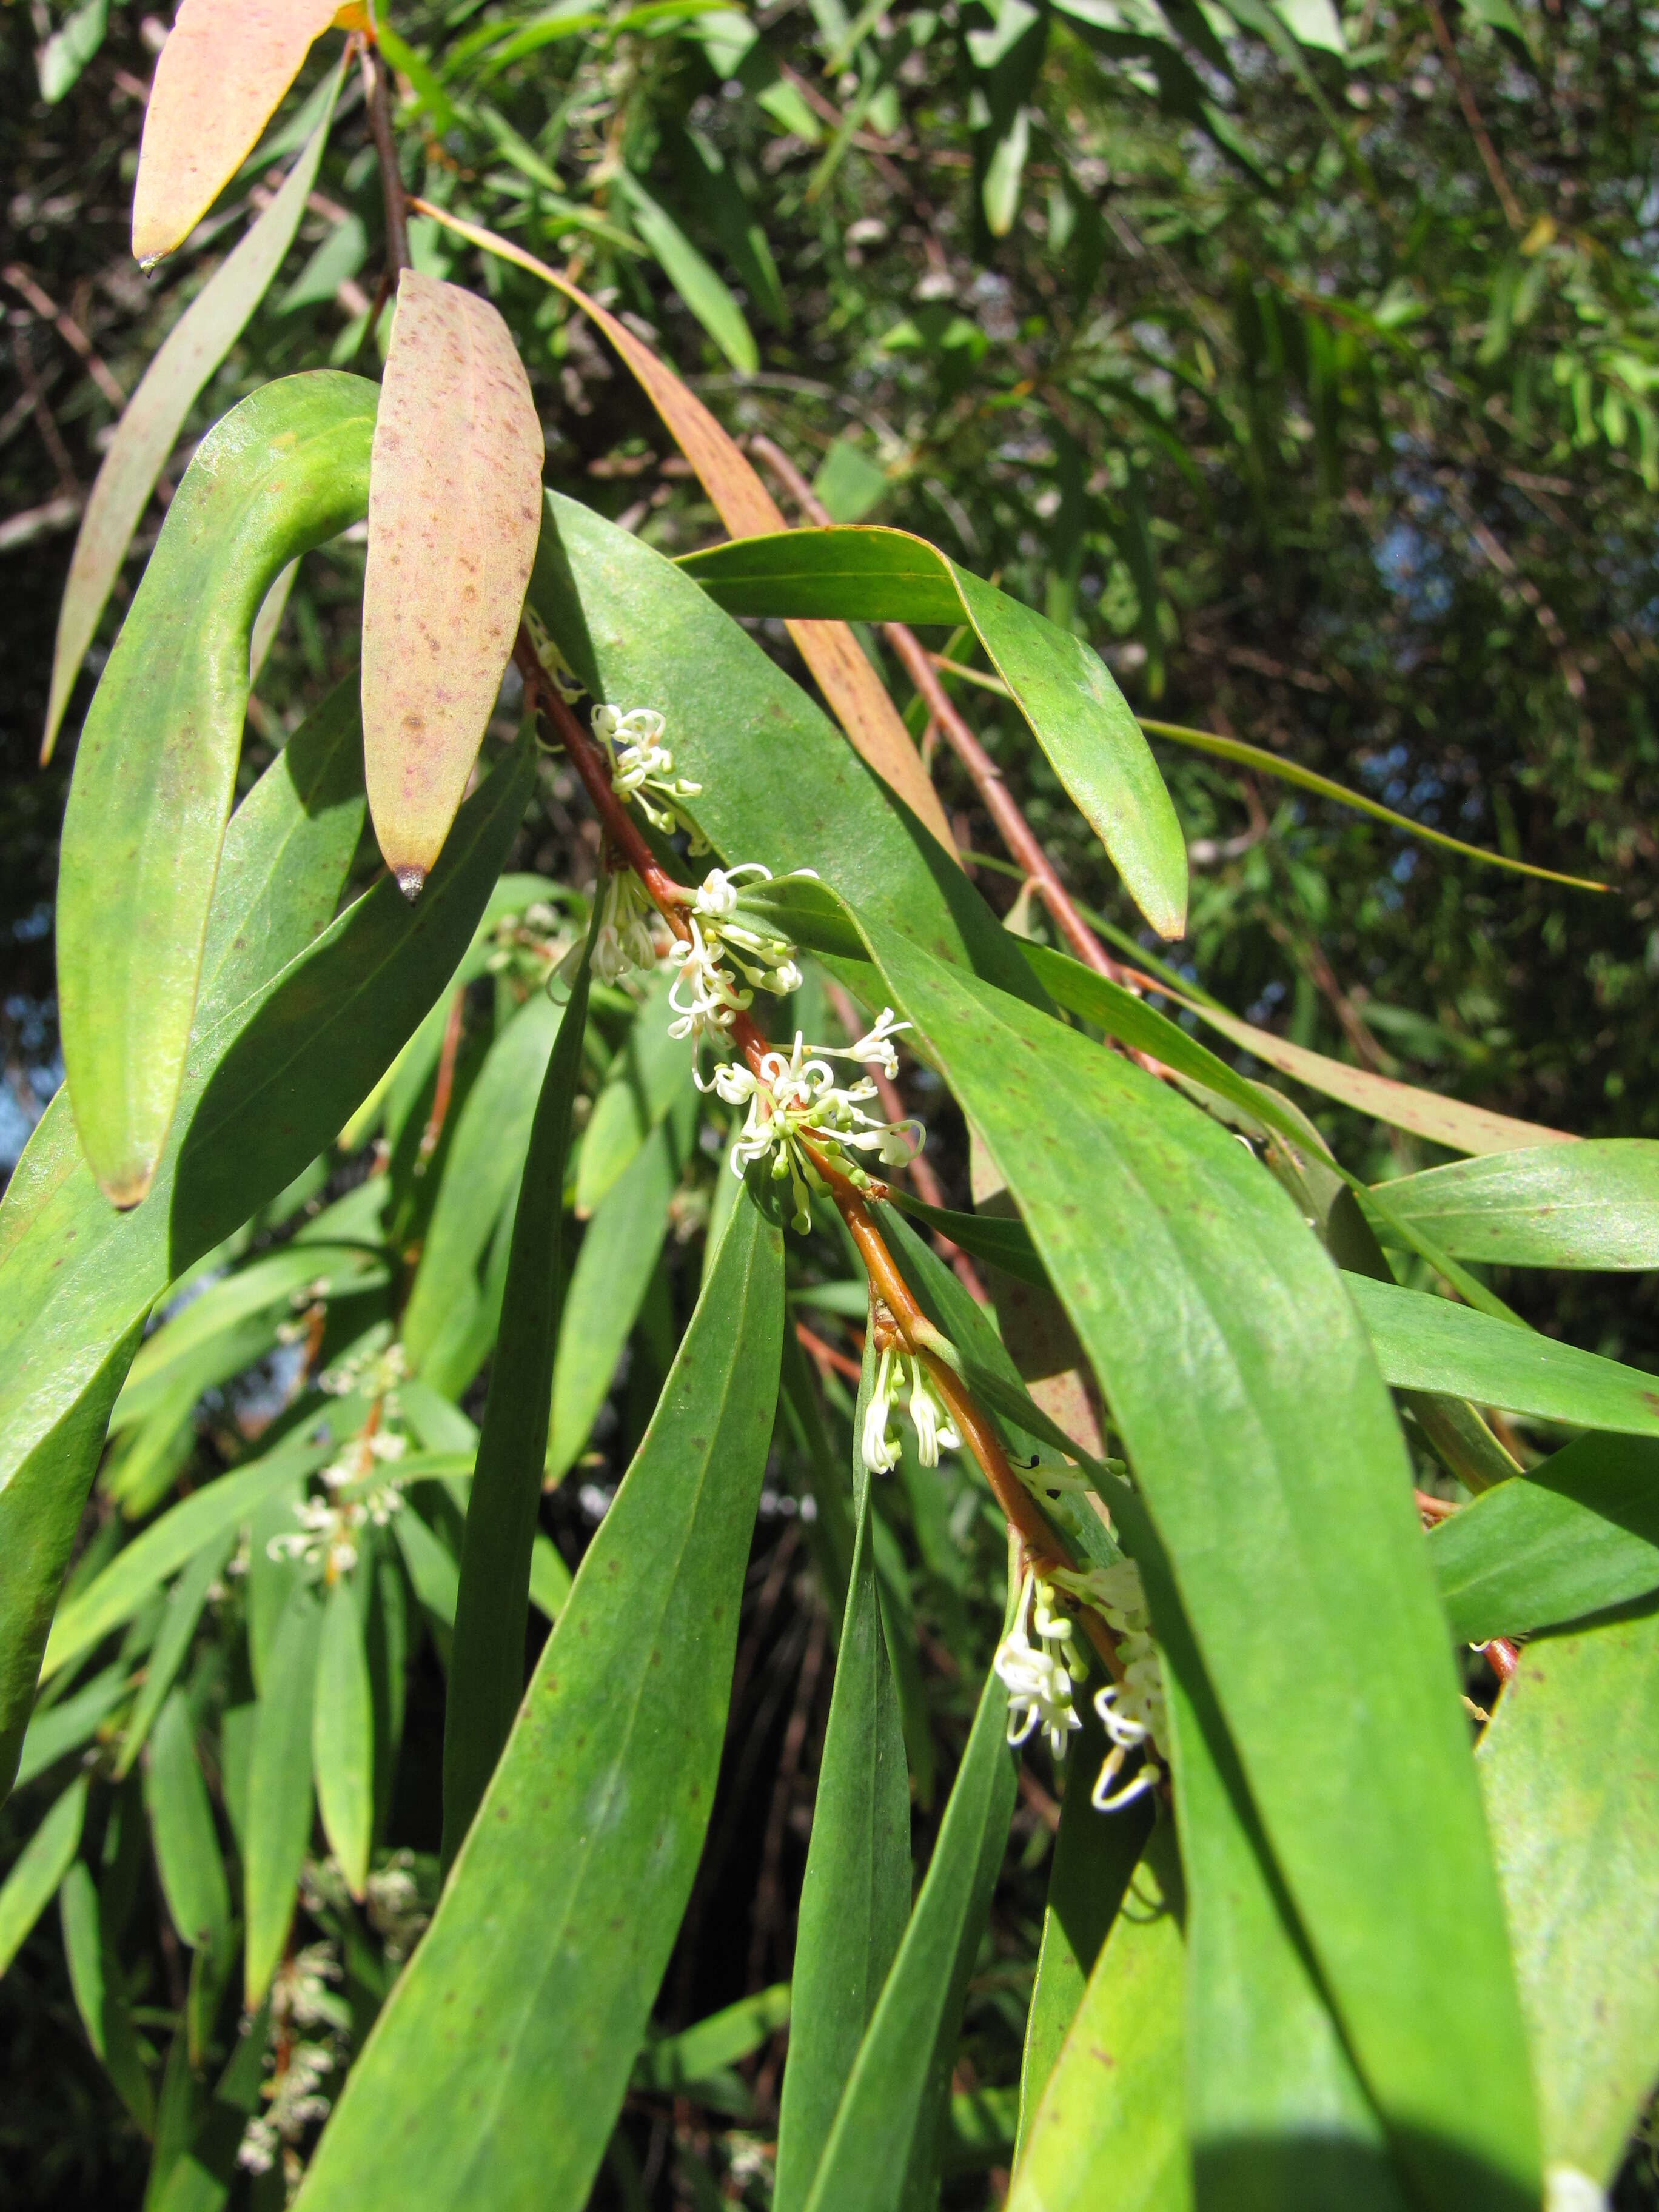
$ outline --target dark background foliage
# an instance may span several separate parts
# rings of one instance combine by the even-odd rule
[[[1248,738],[1479,845],[1609,883],[1602,896],[1498,872],[1160,742],[1195,865],[1189,938],[1166,955],[1236,1011],[1330,1054],[1589,1135],[1656,1135],[1653,803],[1659,790],[1659,456],[1655,14],[1636,4],[1351,8],[1340,56],[1317,44],[1322,7],[1252,14],[1139,0],[844,15],[837,0],[782,1],[756,20],[648,9],[513,53],[476,6],[412,8],[393,19],[416,54],[399,113],[406,182],[573,265],[678,366],[733,432],[775,440],[837,515],[909,526],[1090,637],[1141,712]],[[34,51],[61,19],[40,1],[7,10],[1,125],[7,358],[0,374],[0,1172],[58,1081],[50,922],[56,835],[87,678],[52,768],[34,766],[58,605],[77,514],[116,410],[220,250],[212,235],[147,284],[126,251],[131,179],[157,26],[118,3],[95,58],[54,105],[36,98]],[[828,1692],[830,1626],[796,1518],[781,1510],[759,1529],[721,1806],[662,2012],[676,2026],[787,1972],[805,1808]],[[718,535],[714,519],[626,373],[539,286],[466,258],[514,326],[547,431],[549,479],[676,551]],[[48,1926],[4,1984],[1,2148],[22,2203],[136,2202],[137,2150],[81,2038]],[[381,272],[380,192],[360,104],[337,125],[302,245],[192,416],[191,436],[259,381],[328,359],[374,366],[362,324]],[[249,719],[252,765],[352,656],[356,580],[349,546],[308,561]],[[1040,758],[988,693],[957,693],[1076,894],[1131,933],[1136,920]],[[1498,1285],[1540,1324],[1642,1365],[1659,1360],[1651,1286],[1530,1275]],[[691,307],[684,261],[643,249],[642,190],[719,274],[752,332],[755,368],[739,374]],[[665,2166],[660,2113],[640,2121],[650,2189],[703,2202],[702,2118],[681,2112]],[[408,1840],[432,1842],[440,1683],[413,1692]],[[586,879],[582,829],[554,801],[526,830],[522,861]],[[1322,1110],[1353,1165],[1379,1176],[1426,1162],[1426,1148]],[[1008,2079],[999,1962],[985,1960],[969,2020],[993,2079]],[[942,747],[933,763],[964,847],[1001,857],[971,787]],[[959,1741],[963,1701],[945,1626],[923,1647],[936,1729]],[[1041,1899],[1005,1883],[996,1936],[1017,1984]],[[572,1498],[549,1523],[573,1561],[591,1524]],[[416,256],[449,267],[453,244],[417,224]],[[1017,1827],[1035,1866],[1048,1832],[1034,1804]],[[151,509],[117,596],[128,596],[161,511]],[[920,1617],[943,1624],[950,1593],[922,1589]],[[623,1382],[609,1479],[631,1427]],[[1005,908],[1017,885],[987,870],[981,885]],[[255,166],[224,204],[262,190]]]

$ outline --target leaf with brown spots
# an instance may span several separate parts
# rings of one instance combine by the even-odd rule
[[[407,896],[416,896],[442,846],[464,793],[514,639],[538,538],[544,439],[526,374],[501,317],[488,302],[459,288],[406,269],[401,277],[372,452],[362,647],[362,700],[368,799],[380,849]]]
[[[318,37],[340,17],[359,12],[338,8],[337,0],[184,0],[158,61],[143,126],[134,195],[132,252],[146,268],[180,245],[246,157]]]

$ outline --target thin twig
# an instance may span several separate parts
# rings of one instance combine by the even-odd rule
[[[3,272],[7,283],[24,298],[40,318],[52,324],[64,340],[86,364],[90,377],[118,415],[126,406],[126,394],[97,352],[81,325],[66,311],[58,309],[47,294],[20,265],[9,264]]]
[[[1453,82],[1462,111],[1510,228],[1518,234],[1527,228],[1526,218],[1510,185],[1495,148],[1482,119],[1438,0],[1423,0],[1443,58]]]
[[[79,484],[73,462],[46,400],[36,371],[25,327],[13,326],[13,351],[20,378],[42,440],[58,473],[64,495],[79,496]]]
[[[407,224],[407,198],[401,178],[391,125],[388,91],[389,72],[378,47],[362,52],[360,64],[371,131],[379,161],[385,213],[387,268],[397,272],[411,266]]]

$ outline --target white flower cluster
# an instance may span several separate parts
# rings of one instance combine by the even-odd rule
[[[354,1568],[359,1557],[359,1534],[366,1524],[384,1528],[405,1503],[395,1480],[377,1483],[357,1496],[343,1495],[348,1486],[364,1484],[376,1462],[395,1462],[407,1450],[404,1437],[382,1430],[356,1440],[320,1473],[328,1495],[323,1498],[301,1499],[294,1509],[299,1529],[273,1536],[266,1545],[267,1556],[274,1560],[289,1559],[320,1571],[330,1584]]]
[[[586,689],[568,665],[539,617],[526,605],[520,617],[541,665],[567,705],[574,704]]]
[[[388,1413],[395,1410],[395,1387],[410,1374],[407,1357],[401,1343],[396,1342],[353,1353],[319,1376],[318,1387],[329,1395],[343,1396],[359,1391],[373,1399],[386,1399]]]
[[[677,1018],[670,1025],[670,1035],[678,1038],[721,1036],[731,1028],[734,1017],[752,1005],[755,987],[781,995],[798,988],[803,980],[792,943],[741,912],[738,878],[750,875],[770,881],[770,872],[761,863],[747,863],[728,871],[713,869],[697,890],[689,915],[691,944],[677,954],[681,969],[669,996]]]
[[[532,989],[544,984],[551,973],[561,966],[571,951],[570,932],[556,909],[543,900],[529,903],[521,915],[504,915],[493,927],[485,966],[489,973],[504,975]]]
[[[330,2048],[318,2044],[297,2043],[289,2049],[286,2067],[263,2088],[269,2103],[267,2112],[249,2121],[239,2145],[237,2164],[254,2174],[268,2172],[285,2149],[290,2154],[308,2125],[326,2118],[330,2100],[319,2091],[323,2076],[335,2069],[335,2055]]]
[[[1115,1632],[1119,1656],[1125,1667],[1124,1680],[1106,1685],[1096,1694],[1095,1707],[1113,1746],[1091,1793],[1091,1803],[1099,1811],[1114,1812],[1157,1785],[1164,1770],[1148,1755],[1129,1783],[1112,1791],[1129,1753],[1151,1741],[1166,1762],[1170,1755],[1167,1705],[1139,1571],[1127,1559],[1084,1574],[1056,1571],[1055,1582],[1091,1605]]]
[[[683,828],[689,835],[692,855],[709,851],[708,844],[683,803],[700,794],[701,785],[677,774],[672,752],[660,742],[666,725],[662,714],[645,707],[624,711],[601,704],[592,710],[591,726],[607,757],[613,793],[625,803],[635,802],[653,826],[665,836]]]
[[[773,1178],[791,1180],[794,1208],[792,1224],[804,1234],[811,1226],[810,1194],[823,1181],[804,1146],[809,1141],[834,1158],[835,1164],[855,1182],[866,1179],[851,1154],[874,1151],[885,1165],[902,1166],[919,1152],[924,1139],[920,1123],[908,1120],[888,1123],[866,1115],[861,1102],[878,1096],[876,1085],[866,1078],[846,1086],[836,1085],[830,1058],[862,1061],[891,1057],[890,1036],[908,1024],[896,1023],[890,1009],[884,1009],[874,1030],[846,1052],[820,1046],[809,1052],[799,1032],[788,1057],[775,1050],[763,1055],[758,1074],[741,1061],[716,1068],[710,1086],[726,1103],[749,1109],[731,1152],[732,1171],[741,1178],[749,1165],[770,1158]]]
[[[895,1425],[896,1400],[908,1378],[909,1385],[908,1413],[915,1431],[920,1462],[924,1467],[937,1468],[940,1449],[959,1449],[963,1442],[952,1417],[921,1358],[906,1355],[890,1345],[881,1352],[860,1438],[861,1456],[867,1469],[873,1474],[887,1473],[898,1464],[902,1449]]]
[[[1011,1746],[1021,1745],[1039,1728],[1047,1735],[1054,1759],[1064,1758],[1071,1734],[1082,1727],[1073,1703],[1073,1686],[1084,1678],[1087,1668],[1074,1638],[1070,1618],[1057,1606],[1054,1587],[1028,1571],[1024,1579],[1013,1626],[995,1653],[994,1668],[1010,1694],[1006,1737]]]
[[[406,1849],[393,1853],[380,1869],[369,1875],[366,1887],[366,1907],[370,1923],[381,1936],[386,1958],[396,1962],[408,1956],[430,1917],[423,1908],[413,1868],[413,1854]]]
[[[661,955],[656,934],[659,916],[638,878],[629,867],[623,866],[605,875],[599,924],[595,934],[591,958],[592,971],[602,983],[613,986],[631,970],[653,970]],[[571,967],[580,957],[579,946],[573,951]]]

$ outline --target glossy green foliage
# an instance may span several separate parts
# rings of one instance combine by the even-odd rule
[[[854,1541],[799,1911],[793,1982],[795,2014],[781,2094],[775,2204],[778,2212],[799,2212],[805,2206],[860,2045],[904,1932],[911,1893],[908,1790],[902,1733],[882,1615],[874,1556],[871,1479],[856,1453],[853,1474],[857,1503]],[[853,1432],[858,1435],[874,1372],[874,1352],[867,1346]]]
[[[884,529],[799,530],[778,538],[747,538],[690,558],[683,564],[722,606],[741,615],[827,617],[971,626],[1072,799],[1101,839],[1131,896],[1156,930],[1167,938],[1182,934],[1187,907],[1187,853],[1174,809],[1138,725],[1104,665],[1082,641],[962,568],[921,538]]]
[[[52,1806],[11,1867],[0,1890],[0,1974],[3,1974],[62,1881],[78,1850],[84,1816],[88,1784],[83,1776],[74,1780]]]
[[[88,2040],[143,2136],[153,2132],[155,2115],[154,2093],[144,2064],[112,1928],[106,1895],[101,1893],[85,1860],[76,1859],[66,1872],[58,1896],[65,1955],[76,2006]]]
[[[964,1990],[977,1951],[1013,1807],[1015,1776],[1004,1740],[1006,1700],[994,1674],[981,1695],[927,1874],[840,2101],[807,2201],[811,2211],[876,2212],[932,2201],[939,2162],[945,2100]]]
[[[316,1656],[310,1751],[318,1810],[330,1848],[353,1898],[362,1899],[367,1880],[373,1826],[374,1742],[373,1692],[364,1638],[363,1609],[352,1583],[343,1577],[326,1593]]]
[[[709,1811],[730,1680],[738,1595],[774,1412],[781,1315],[782,1235],[746,1200],[735,1211],[641,1449],[589,1551],[422,1946],[383,2014],[317,2151],[302,2193],[307,2212],[483,2193],[501,2206],[581,2207],[607,2141],[690,1887]],[[495,2023],[485,2039],[471,2026],[479,2006]],[[631,1787],[635,1771],[650,1771],[649,1788]]]
[[[758,861],[776,873],[811,867],[870,915],[893,921],[944,960],[965,961],[1011,991],[1030,993],[1029,970],[961,872],[908,821],[810,698],[675,565],[577,503],[550,494],[528,600],[593,696],[624,706],[644,699],[663,714],[678,769],[703,787],[691,807],[702,830],[729,863]]]
[[[669,975],[655,979],[618,1049],[583,1131],[577,1167],[574,1202],[579,1218],[591,1215],[688,1086],[693,1058],[687,1041],[671,1038],[668,997],[674,979]]]
[[[357,520],[364,512],[375,391],[361,380],[320,373],[274,383],[249,398],[213,432],[187,472],[97,691],[80,740],[63,836],[58,914],[58,976],[67,1083],[81,1141],[100,1187],[120,1206],[135,1205],[150,1188],[180,1092],[200,977],[207,921],[234,785],[248,685],[249,632],[270,583],[290,559]]]
[[[1614,1139],[1534,1148],[1431,1169],[1382,1187],[1381,1194],[1394,1218],[1421,1226],[1456,1258],[1522,1266],[1580,1268],[1646,1269],[1659,1264],[1659,1142]]]
[[[1659,1619],[1651,1610],[1528,1646],[1482,1743],[1479,1764],[1515,1948],[1517,1973],[1535,2056],[1546,2157],[1609,2184],[1628,2134],[1659,2075],[1659,1992],[1651,1967],[1659,1922]]]
[[[911,1015],[1006,1178],[1097,1374],[1173,1575],[1274,1858],[1367,2085],[1416,2186],[1433,2203],[1460,2202],[1472,2160],[1499,2203],[1532,2188],[1536,2145],[1522,2035],[1493,1876],[1437,1607],[1412,1512],[1400,1432],[1340,1279],[1285,1195],[1230,1136],[1123,1061],[865,920],[863,931],[896,1001]],[[1372,1619],[1389,1657],[1359,1685],[1328,1681],[1320,1659],[1358,1609]],[[1482,2053],[1452,2092],[1415,2026],[1424,2017],[1464,2018]],[[1423,1899],[1414,1869],[1430,1836],[1441,1877],[1433,1902]],[[1297,1412],[1312,1395],[1328,1425],[1316,1441]],[[1315,1758],[1323,1784],[1306,1787]]]
[[[1345,1279],[1385,1378],[1396,1388],[1459,1397],[1522,1414],[1636,1436],[1659,1434],[1659,1392],[1644,1372],[1446,1301],[1352,1274]]]
[[[281,1616],[259,1690],[248,1777],[244,1851],[245,2009],[253,2012],[264,2000],[286,1946],[312,1826],[313,1699],[325,1609],[311,1589],[295,1586]]]
[[[1167,1827],[1155,1833],[1133,1876],[1095,1965],[1073,2025],[1057,2057],[1013,2177],[1009,2212],[1090,2212],[1104,2202],[1125,2212],[1190,2212],[1194,2199],[1183,2129],[1182,1904],[1177,1856]]]
[[[541,1079],[514,1218],[501,1331],[481,1431],[465,1528],[445,1723],[443,1859],[453,1862],[507,1736],[524,1689],[524,1646],[537,1512],[543,1480],[563,1283],[563,1203],[566,1158],[586,1014],[590,975],[586,951]]]
[[[173,1926],[181,1941],[190,1947],[219,1948],[229,1935],[230,1904],[211,1808],[195,1747],[193,1720],[186,1697],[175,1689],[161,1708],[152,1730],[145,1764],[144,1792],[158,1871]]]
[[[1644,1597],[1659,1587],[1659,1445],[1643,1439],[1591,1434],[1520,1475],[1501,1483],[1431,1532],[1429,1549],[1452,1631],[1460,1640],[1480,1643],[1497,1634],[1520,1636]]]

